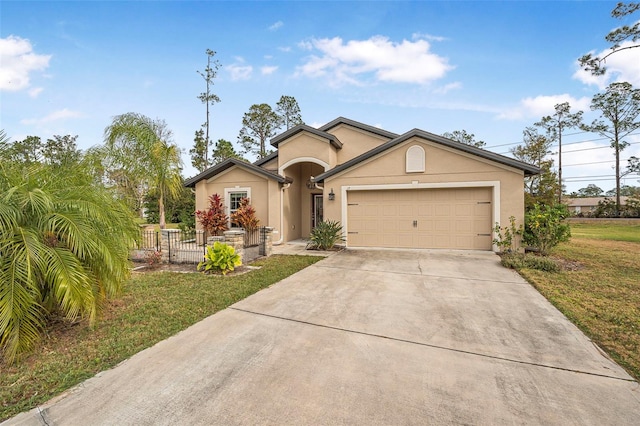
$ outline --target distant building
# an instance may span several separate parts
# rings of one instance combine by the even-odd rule
[[[565,201],[568,206],[570,211],[572,215],[576,215],[589,216],[593,214],[597,207],[599,202],[603,202],[608,199],[609,200],[615,202],[615,197],[586,197],[582,198],[565,198]],[[626,196],[621,196],[620,199],[621,205],[625,205],[628,197]]]

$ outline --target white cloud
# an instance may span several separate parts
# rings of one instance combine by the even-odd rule
[[[412,39],[415,40],[423,39],[424,40],[440,42],[445,41],[448,39],[446,37],[430,35],[430,34],[416,32],[412,34]]]
[[[270,75],[274,73],[278,68],[278,66],[265,66],[261,67],[261,73],[264,75]]]
[[[83,116],[82,113],[64,108],[65,109],[55,111],[49,114],[44,117],[37,119],[24,119],[19,122],[25,125],[44,124],[52,122],[57,121],[73,118],[79,118]]]
[[[364,84],[361,80],[371,76],[376,80],[382,82],[425,84],[443,77],[452,68],[447,59],[430,52],[430,44],[425,40],[394,42],[383,36],[375,36],[366,40],[353,40],[345,42],[339,37],[319,39],[298,43],[299,47],[317,52],[308,58],[304,64],[298,67],[296,75],[314,78],[322,77],[327,79],[331,85],[352,84]]]
[[[594,76],[580,68],[576,61],[577,71],[574,73],[573,78],[587,85],[595,85],[601,90],[605,88],[609,83],[614,82],[626,81],[635,86],[640,86],[640,47],[618,51],[607,58],[604,63],[608,71],[602,76]],[[621,48],[629,47],[638,43],[627,41],[620,44]],[[607,49],[599,53],[591,52],[595,56],[601,57],[611,52]]]
[[[314,47],[312,42],[310,41],[301,41],[297,43],[298,48],[299,48],[302,50],[306,50],[310,51],[313,50]]]
[[[445,85],[441,87],[434,89],[434,93],[439,94],[445,94],[452,90],[457,90],[462,88],[462,83],[458,82],[454,82]]]
[[[39,95],[44,89],[41,87],[35,87],[31,89],[29,89],[28,94],[29,96],[33,98],[37,98]]]
[[[40,55],[33,52],[33,47],[28,39],[11,35],[5,38],[0,38],[0,63],[3,65],[0,68],[0,90],[17,91],[28,88],[30,84],[30,73],[34,71],[42,71],[48,67],[52,55]]]
[[[233,81],[244,80],[250,79],[254,68],[250,65],[245,65],[245,60],[241,57],[235,57],[236,62],[232,64],[225,67],[229,72]]]
[[[307,125],[309,125],[309,126],[317,129],[318,128],[322,127],[322,126],[327,123],[314,122]]]
[[[279,50],[283,52],[289,52],[291,51],[291,47],[287,46],[283,46],[285,47],[278,47],[278,51]]]
[[[267,28],[271,31],[276,31],[284,25],[285,24],[281,21],[278,21]]]
[[[226,68],[230,73],[233,81],[250,79],[253,69],[253,67],[249,65],[244,66],[242,65],[232,64],[226,67]]]
[[[519,106],[501,112],[498,116],[499,119],[513,120],[517,120],[525,118],[534,118],[539,119],[547,115],[552,115],[555,111],[555,105],[565,102],[570,104],[572,112],[583,111],[589,110],[591,99],[587,97],[577,99],[568,94],[562,94],[560,95],[548,95],[550,96],[541,95],[534,98],[530,97],[521,100]]]

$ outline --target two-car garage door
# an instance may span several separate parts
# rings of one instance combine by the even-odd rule
[[[434,248],[492,250],[492,188],[473,188],[419,189],[383,190],[348,191],[347,200],[348,245],[352,247],[369,247]]]

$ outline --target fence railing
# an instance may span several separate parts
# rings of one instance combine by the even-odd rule
[[[168,258],[170,263],[197,263],[202,261],[206,251],[207,234],[201,230],[186,231],[174,230],[167,231],[167,242]]]
[[[207,249],[207,245],[212,243],[206,232],[201,230],[185,231],[175,229],[167,230],[163,233],[153,230],[141,230],[141,237],[135,255],[132,255],[132,259],[144,259],[150,251],[156,251],[163,252],[163,258],[170,263],[198,263],[202,261]],[[261,255],[265,255],[266,227],[260,227],[252,231],[244,233],[244,248],[258,247],[255,252]],[[224,242],[224,237],[217,237],[223,240]]]
[[[261,240],[261,232],[262,227],[249,231],[245,231],[244,238],[244,244],[245,248],[250,247],[254,247],[259,245]]]
[[[159,232],[152,230],[141,230],[141,237],[137,247],[140,250],[151,250],[160,251],[160,243]]]

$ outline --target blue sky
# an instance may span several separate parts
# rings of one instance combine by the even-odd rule
[[[554,104],[568,100],[575,110],[582,109],[589,122],[596,116],[588,110],[591,97],[612,81],[625,80],[640,88],[640,48],[614,55],[608,65],[615,71],[598,80],[579,72],[576,59],[588,51],[600,52],[607,47],[603,35],[622,23],[634,23],[638,15],[621,22],[609,16],[616,2],[571,1],[567,2],[303,2],[127,1],[40,2],[3,0],[0,6],[0,125],[15,141],[31,134],[47,139],[55,134],[76,134],[81,149],[102,143],[102,134],[113,116],[131,111],[166,120],[183,155],[185,177],[195,174],[188,156],[195,132],[205,120],[205,108],[196,97],[206,87],[197,72],[206,66],[205,49],[213,49],[222,66],[212,90],[223,100],[211,109],[211,138],[236,142],[243,114],[255,103],[275,104],[282,94],[297,98],[306,124],[317,126],[342,116],[399,133],[418,128],[435,133],[464,129],[486,142],[489,150],[503,154],[522,139],[522,130],[553,111]],[[593,182],[607,191],[614,186],[612,165],[613,151],[595,135],[573,131],[564,139],[563,170],[570,192]],[[640,135],[634,135],[622,157],[640,156]],[[625,183],[638,186],[638,177],[628,178]]]

